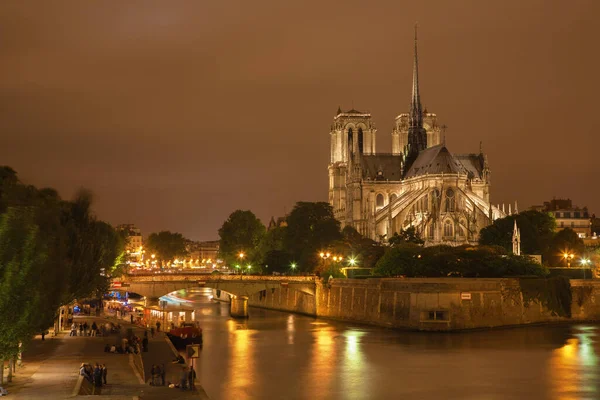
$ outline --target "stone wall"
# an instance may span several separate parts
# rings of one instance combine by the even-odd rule
[[[600,281],[584,280],[571,280],[572,301],[570,318],[556,316],[549,310],[537,302],[524,303],[518,279],[409,278],[405,279],[333,279],[330,285],[317,282],[315,296],[283,286],[275,289],[264,290],[249,297],[248,304],[252,306],[348,321],[398,328],[441,331],[509,326],[537,323],[571,321],[600,320]],[[221,298],[226,301],[224,291]]]

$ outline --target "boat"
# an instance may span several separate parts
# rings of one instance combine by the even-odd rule
[[[177,349],[185,349],[187,345],[194,344],[198,344],[202,345],[203,341],[202,336],[202,330],[195,325],[190,323],[184,323],[179,327],[172,329],[168,332],[166,334],[173,344]]]

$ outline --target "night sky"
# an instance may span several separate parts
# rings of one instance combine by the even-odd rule
[[[330,125],[338,106],[370,111],[377,126],[378,152],[390,152],[393,117],[408,110],[411,92],[413,24],[418,20],[422,104],[447,126],[447,144],[452,153],[478,152],[480,140],[492,166],[492,203],[519,201],[520,209],[557,197],[570,197],[576,203],[600,214],[600,188],[596,179],[598,173],[600,66],[600,2],[596,0],[548,1],[326,1],[224,1],[45,1],[1,0],[0,11],[0,164],[12,166],[26,183],[57,188],[63,197],[70,198],[80,186],[95,192],[97,216],[112,223],[135,223],[147,234],[165,228],[197,240],[218,239],[217,229],[234,209],[251,209],[267,224],[270,217],[283,215],[297,201],[326,201]]]

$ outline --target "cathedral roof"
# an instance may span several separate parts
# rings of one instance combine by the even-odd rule
[[[436,145],[421,151],[404,177],[409,178],[430,174],[468,174],[468,171],[462,163],[452,155],[444,145]]]
[[[386,154],[380,154],[376,155],[363,155],[361,158],[361,165],[363,173],[363,179],[386,181],[400,181],[402,178],[402,157],[398,155]]]
[[[482,155],[478,154],[465,154],[463,155],[456,155],[454,156],[464,167],[467,171],[468,175],[470,179],[482,179],[484,166]]]

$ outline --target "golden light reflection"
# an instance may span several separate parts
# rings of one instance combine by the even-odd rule
[[[249,389],[254,379],[254,347],[252,344],[252,337],[257,331],[247,329],[247,323],[239,323],[233,320],[227,320],[227,326],[229,333],[229,347],[231,351],[229,354],[229,364],[227,369],[228,375],[227,380],[228,384],[224,386],[223,398],[240,399],[248,398]]]
[[[292,314],[290,314],[287,319],[287,325],[286,329],[287,333],[287,343],[290,344],[294,344],[295,330],[295,316]]]
[[[346,339],[343,368],[341,379],[342,389],[344,393],[368,393],[369,389],[364,385],[368,385],[370,379],[365,379],[366,367],[366,363],[364,359],[364,355],[361,349],[360,337],[364,335],[364,332],[351,330],[344,333],[345,341]]]
[[[311,383],[310,388],[313,392],[307,391],[307,398],[323,398],[323,393],[331,393],[334,391],[336,382],[335,370],[336,366],[337,348],[334,342],[334,338],[337,333],[327,324],[316,327],[312,332],[315,344],[312,349],[308,379]]]
[[[565,400],[588,398],[600,398],[600,392],[598,387],[598,358],[595,353],[593,337],[597,335],[594,327],[582,327],[572,338],[568,339],[565,345],[560,348],[553,351],[549,366],[549,374],[553,387],[552,398],[556,399]]]

